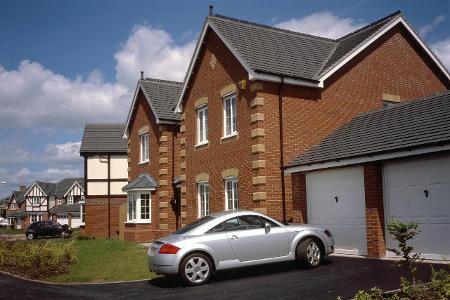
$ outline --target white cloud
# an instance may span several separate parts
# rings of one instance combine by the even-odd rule
[[[48,168],[41,171],[30,171],[28,168],[24,167],[15,172],[11,173],[4,169],[0,169],[0,179],[6,182],[6,187],[0,186],[0,187],[6,191],[0,195],[4,196],[5,192],[15,189],[16,191],[19,187],[19,185],[28,185],[35,181],[57,182],[64,178],[68,178],[81,177],[82,173],[81,169],[70,169]]]
[[[4,165],[8,164],[12,164],[20,162],[21,163],[26,162],[32,160],[33,156],[31,153],[13,144],[0,144],[0,164]]]
[[[450,37],[447,38],[447,39],[439,41],[430,45],[435,54],[438,56],[442,63],[446,66],[449,71],[450,69]]]
[[[126,87],[117,84],[105,83],[97,70],[92,72],[87,79],[78,78],[71,80],[44,67],[38,63],[25,60],[20,63],[17,70],[7,70],[0,66],[0,104],[2,108],[0,112],[0,125],[7,127],[29,127],[33,128],[40,127],[55,128],[68,127],[81,127],[84,122],[99,122],[123,120],[129,101],[129,92]]]
[[[440,15],[433,19],[433,20],[431,23],[426,25],[419,28],[419,34],[423,37],[425,37],[425,35],[433,31],[437,26],[445,21],[446,17],[444,15]]]
[[[146,77],[155,77],[163,79],[182,81],[184,77],[195,46],[195,40],[189,42],[183,45],[177,45],[169,34],[163,30],[141,25],[134,28],[132,34],[118,52],[114,56],[116,60],[116,78],[117,82],[123,85],[134,88],[136,81],[139,77],[140,71],[144,71]]]
[[[48,144],[45,151],[45,161],[52,161],[62,163],[62,162],[69,163],[82,161],[80,156],[79,153],[81,142],[69,142],[61,144]]]
[[[317,12],[299,19],[292,19],[273,25],[280,28],[281,28],[299,32],[306,33],[318,36],[331,38],[335,39],[362,27],[366,24],[365,23],[349,18],[341,18],[328,11],[324,11],[320,12]]]

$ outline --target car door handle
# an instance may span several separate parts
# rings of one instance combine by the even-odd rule
[[[236,240],[239,238],[235,235],[233,235],[232,234],[231,239]]]

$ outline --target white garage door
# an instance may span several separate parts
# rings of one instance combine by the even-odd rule
[[[450,157],[442,157],[444,158],[424,159],[413,161],[399,162],[389,163],[384,166],[384,182],[385,204],[387,220],[397,219],[404,222],[415,222],[419,224],[419,228],[421,232],[411,243],[417,251],[423,254],[424,257],[432,259],[440,259],[444,256],[450,260]],[[387,242],[388,249],[398,245],[388,237]]]
[[[363,255],[367,255],[365,212],[364,181],[363,167],[351,167],[349,168],[344,168],[310,173],[306,175],[307,187],[308,223],[318,225],[323,225],[330,229],[335,238],[336,244],[336,252],[350,254]]]

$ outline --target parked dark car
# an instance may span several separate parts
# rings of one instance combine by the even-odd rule
[[[26,230],[25,234],[28,240],[36,239],[38,236],[43,237],[43,236],[48,237],[52,237],[59,236],[63,238],[67,238],[71,235],[72,231],[67,225],[62,225],[56,222],[52,221],[37,221],[30,224]]]

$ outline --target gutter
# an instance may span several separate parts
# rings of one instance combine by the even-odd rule
[[[285,82],[285,78],[280,76],[280,86],[278,94],[279,110],[279,132],[280,154],[280,171],[282,202],[282,214],[284,224],[287,220],[286,211],[286,201],[285,197],[286,193],[285,188],[284,165],[284,153],[283,118],[283,97],[282,90],[284,86]]]

